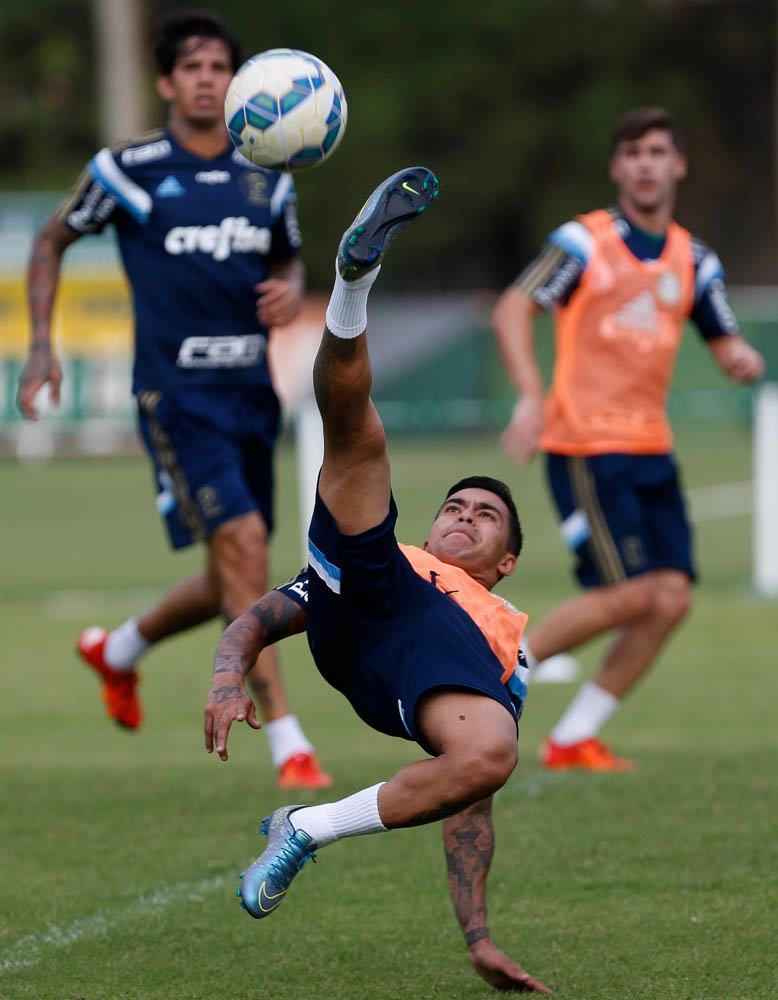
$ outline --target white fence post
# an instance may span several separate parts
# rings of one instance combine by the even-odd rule
[[[770,598],[778,597],[778,383],[766,383],[756,392],[754,427],[754,452],[753,456],[754,472],[754,586],[760,596]]]

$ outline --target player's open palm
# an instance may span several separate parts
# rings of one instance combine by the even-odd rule
[[[471,946],[468,952],[471,963],[478,975],[495,988],[502,991],[533,991],[549,995],[551,990],[524,970],[493,945],[492,940],[484,939]]]
[[[511,419],[501,438],[501,442],[507,455],[520,465],[525,465],[533,456],[537,449],[543,426],[543,410],[542,399],[524,395],[517,403],[513,411]]]
[[[519,966],[515,962],[493,945],[491,941],[485,939],[472,946],[468,953],[473,967],[480,977],[496,989],[504,992],[527,993],[551,993],[550,989]]]

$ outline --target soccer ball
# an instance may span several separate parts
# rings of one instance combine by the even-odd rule
[[[290,49],[272,49],[254,56],[242,65],[230,83],[225,100],[225,121],[233,144],[251,163],[273,170],[299,170],[315,166],[330,156],[344,135],[347,119],[347,104],[342,86],[332,70],[318,58],[306,52]]]

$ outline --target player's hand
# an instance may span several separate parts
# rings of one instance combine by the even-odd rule
[[[47,383],[50,388],[50,398],[53,404],[58,405],[60,398],[60,390],[62,375],[60,366],[49,345],[40,344],[34,347],[30,353],[20,376],[17,399],[17,404],[24,417],[30,420],[37,420],[38,415],[34,405],[35,396]]]
[[[474,943],[468,950],[469,958],[476,972],[495,989],[503,991],[533,991],[549,995],[551,990],[526,972],[495,946],[488,937]]]
[[[543,426],[543,405],[542,398],[526,395],[520,398],[514,408],[511,419],[501,438],[501,443],[507,455],[523,467],[534,455],[537,449]]]
[[[204,724],[205,746],[209,754],[215,749],[222,762],[228,759],[227,744],[230,728],[233,722],[247,722],[250,727],[257,730],[262,727],[257,718],[254,704],[244,687],[242,675],[230,674],[218,674],[215,678],[206,703]]]
[[[708,344],[719,366],[724,374],[739,382],[749,383],[758,380],[764,374],[765,366],[764,358],[740,334],[712,339]]]
[[[292,322],[300,312],[302,305],[302,297],[300,287],[297,282],[279,278],[270,278],[254,286],[258,296],[256,314],[260,323],[267,327],[283,326]]]

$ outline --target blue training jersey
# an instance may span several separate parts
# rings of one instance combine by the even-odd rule
[[[169,131],[160,129],[98,152],[58,209],[57,216],[78,234],[97,233],[111,222],[116,228],[121,256],[132,291],[135,328],[133,391],[224,385],[269,385],[271,380],[266,357],[268,331],[256,319],[256,284],[268,277],[270,264],[296,258],[301,244],[292,176],[255,167],[230,146],[220,156],[205,160],[182,149]]]

